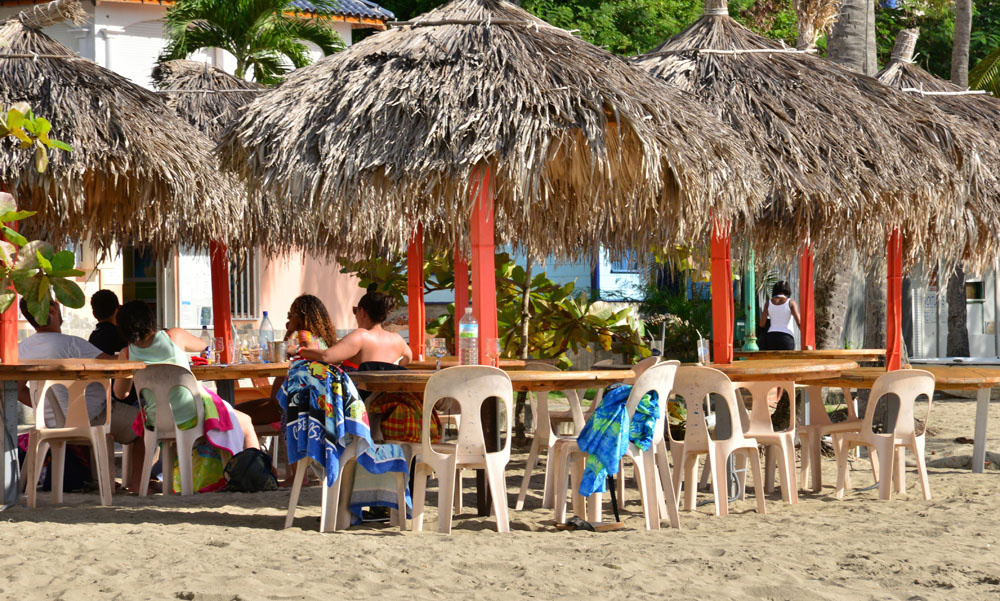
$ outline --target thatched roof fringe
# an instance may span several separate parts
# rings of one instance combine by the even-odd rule
[[[25,53],[0,53],[0,59],[13,58],[31,59],[35,60],[40,59],[54,59],[77,60],[86,60],[79,56],[73,55],[47,54]]]
[[[228,193],[214,166],[213,143],[174,115],[157,95],[83,58],[71,58],[73,52],[24,22],[41,23],[27,12],[0,24],[0,37],[8,42],[11,55],[59,56],[58,60],[0,60],[0,107],[19,101],[29,101],[34,113],[51,121],[57,137],[74,147],[74,152],[53,151],[47,172],[39,173],[31,167],[32,155],[14,150],[13,142],[0,154],[0,178],[17,199],[20,207],[39,213],[25,224],[27,235],[44,237],[53,243],[89,237],[100,252],[130,244],[149,246],[157,256],[168,256],[178,242],[200,248],[215,239],[237,247],[240,241],[230,235],[248,212],[240,199]],[[61,0],[45,14],[70,16],[83,12],[77,0]]]
[[[599,241],[614,252],[697,238],[708,234],[709,214],[739,222],[759,206],[758,165],[744,153],[740,139],[688,95],[670,89],[630,67],[627,62],[546,23],[504,0],[456,0],[402,27],[392,28],[291,74],[280,87],[252,102],[220,144],[226,168],[244,175],[250,192],[310,219],[309,232],[326,223],[316,242],[336,252],[355,252],[370,245],[385,253],[404,249],[414,227],[421,223],[429,246],[468,248],[473,173],[479,166],[490,165],[495,189],[497,239],[535,255],[588,256]]]
[[[15,18],[27,27],[33,29],[40,30],[64,21],[69,21],[76,25],[81,25],[87,21],[88,15],[83,9],[78,0],[54,0],[43,5],[36,5],[19,13]]]

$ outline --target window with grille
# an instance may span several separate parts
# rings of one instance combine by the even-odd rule
[[[260,259],[258,253],[250,253],[240,260],[234,257],[230,265],[230,280],[231,314],[232,319],[243,320],[256,320],[259,316],[260,292],[260,274],[259,267]]]
[[[613,274],[632,274],[641,273],[637,254],[633,251],[629,251],[618,260],[614,260],[610,262],[610,272]]]

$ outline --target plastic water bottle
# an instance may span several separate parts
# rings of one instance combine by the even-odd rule
[[[269,320],[267,311],[263,311],[263,316],[259,330],[258,338],[261,349],[262,362],[266,363],[270,362],[270,353],[271,343],[274,339],[273,326]]]
[[[213,338],[208,330],[206,325],[203,324],[200,338],[205,345],[205,349],[201,352],[201,356],[208,362],[211,362],[211,350],[213,342]]]
[[[458,359],[460,365],[476,365],[479,363],[478,350],[478,333],[479,335],[478,323],[473,315],[472,307],[466,307],[464,315],[459,323]]]

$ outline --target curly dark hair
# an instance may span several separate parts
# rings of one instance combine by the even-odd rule
[[[321,339],[330,347],[338,341],[335,328],[332,323],[327,310],[323,302],[315,296],[306,294],[298,297],[294,300],[290,308],[291,313],[300,317],[304,329]]]
[[[108,320],[113,317],[120,304],[117,296],[112,290],[101,289],[92,295],[90,302],[94,317],[100,321]]]
[[[367,289],[367,293],[362,297],[358,303],[358,307],[364,310],[375,325],[385,322],[389,312],[395,307],[395,302],[393,298],[377,291],[377,284],[371,284]]]
[[[158,329],[153,311],[147,302],[136,300],[125,303],[118,310],[117,319],[119,329],[127,342],[133,344],[145,339]]]
[[[782,295],[787,297],[791,297],[792,292],[789,283],[786,281],[782,280],[775,283],[772,289],[772,297]]]

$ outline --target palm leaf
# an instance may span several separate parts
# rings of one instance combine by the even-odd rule
[[[990,53],[971,70],[969,74],[969,82],[970,88],[989,91],[992,95],[1000,97],[1000,47]]]

